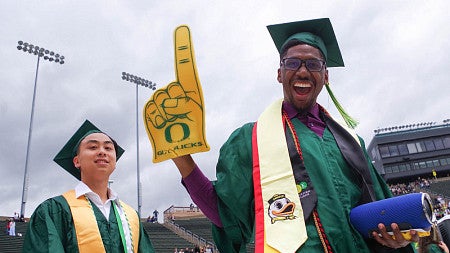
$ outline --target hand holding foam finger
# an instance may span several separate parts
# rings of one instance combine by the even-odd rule
[[[175,68],[176,80],[167,85],[167,86],[156,91],[146,104],[144,108],[144,122],[153,150],[153,162],[158,162],[184,155],[208,151],[209,149],[205,136],[204,103],[202,91],[196,68],[194,53],[188,26],[178,26],[174,33],[175,55]]]

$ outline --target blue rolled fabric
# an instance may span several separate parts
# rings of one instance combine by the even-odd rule
[[[412,193],[364,204],[353,208],[350,213],[350,220],[355,229],[366,238],[372,237],[372,231],[378,231],[378,224],[381,223],[385,224],[387,231],[391,233],[390,223],[397,223],[402,232],[407,232],[412,229],[422,232],[430,232],[432,223],[435,219],[431,200],[428,194],[424,193]]]

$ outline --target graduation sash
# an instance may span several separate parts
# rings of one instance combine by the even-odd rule
[[[98,226],[92,224],[97,224],[97,221],[91,206],[87,199],[83,195],[76,199],[75,194],[75,190],[70,190],[62,195],[69,204],[74,223],[78,246],[80,253],[87,253],[94,252],[98,253],[105,252],[105,250]],[[134,209],[121,201],[120,202],[123,210],[129,222],[130,228],[133,238],[132,242],[135,253],[138,253],[139,237],[139,217]]]
[[[296,186],[291,163],[287,146],[285,139],[285,134],[281,111],[282,109],[282,98],[267,108],[259,118],[253,130],[252,144],[253,156],[253,174],[255,198],[255,252],[295,252],[307,239],[306,225],[303,216],[303,212]]]

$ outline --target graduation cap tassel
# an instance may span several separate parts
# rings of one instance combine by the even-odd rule
[[[339,103],[331,90],[329,83],[326,83],[325,86],[333,102],[341,115],[346,123],[348,127],[352,128],[353,129],[358,125],[358,121],[350,116],[344,109],[340,103]]]

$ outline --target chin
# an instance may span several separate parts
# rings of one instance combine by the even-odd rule
[[[304,112],[309,111],[309,109],[313,106],[311,105],[305,105],[297,106],[299,105],[294,105],[294,106],[298,113],[299,112]]]

